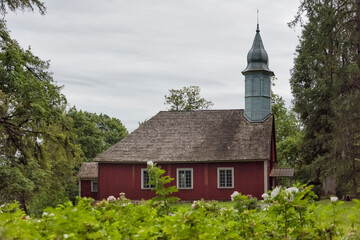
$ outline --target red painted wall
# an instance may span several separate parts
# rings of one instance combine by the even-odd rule
[[[98,200],[98,192],[91,192],[91,180],[81,180],[81,197],[90,197],[96,200]]]
[[[202,198],[210,200],[230,200],[230,196],[235,190],[244,194],[251,194],[255,197],[260,198],[264,191],[264,163],[260,161],[258,162],[217,163],[200,163],[178,164],[161,164],[160,166],[165,170],[167,175],[174,178],[173,185],[176,185],[176,168],[193,168],[193,189],[180,190],[174,195],[183,200],[197,200]],[[124,192],[127,198],[134,200],[139,199],[148,199],[155,196],[154,191],[141,189],[141,169],[146,167],[146,165],[136,164],[121,164],[99,163],[99,183],[98,187],[99,199],[105,199],[110,195],[118,197],[120,192]],[[234,188],[228,189],[217,189],[217,167],[234,167]]]

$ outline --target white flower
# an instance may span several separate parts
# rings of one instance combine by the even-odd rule
[[[113,196],[109,196],[107,199],[107,201],[116,201],[116,198]]]
[[[271,199],[275,198],[279,193],[280,191],[280,187],[276,187],[271,193]]]
[[[40,220],[36,221],[39,223],[42,221]]]
[[[63,236],[66,240],[68,238],[68,234],[64,234]]]
[[[196,204],[194,201],[191,206],[193,210],[194,208],[195,210]]]
[[[46,216],[49,214],[47,212],[42,212],[44,213],[41,215]]]
[[[54,216],[54,213],[50,213],[49,216]]]
[[[147,166],[153,167],[154,164],[153,161],[149,160],[148,162],[147,160]]]
[[[338,197],[334,196],[336,197],[330,197],[331,202],[336,202],[338,199]]]
[[[263,193],[261,197],[266,201],[268,199],[269,195],[267,193]]]
[[[238,191],[234,191],[232,195],[231,196],[231,200],[233,201],[236,196],[240,194],[239,193]]]
[[[300,190],[299,189],[295,187],[291,187],[284,190],[287,192],[292,193],[296,193]]]

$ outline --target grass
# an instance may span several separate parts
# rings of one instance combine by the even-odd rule
[[[337,203],[336,208],[336,219],[337,223],[345,229],[347,229],[351,227],[351,222],[350,218],[351,216],[354,212],[355,203],[351,201],[349,202],[341,202]],[[315,212],[320,213],[325,211],[322,210],[327,209],[329,214],[333,214],[332,213],[333,208],[331,207],[331,203],[329,199],[325,200],[322,200],[318,201],[318,207],[317,207]],[[329,216],[326,221],[330,222],[333,220],[332,216]]]

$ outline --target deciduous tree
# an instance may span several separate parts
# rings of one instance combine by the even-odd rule
[[[191,111],[196,110],[207,109],[214,104],[210,101],[205,100],[205,99],[200,97],[200,87],[198,86],[191,86],[189,87],[184,87],[181,89],[177,89],[179,90],[173,89],[169,90],[170,95],[165,95],[165,104],[170,105],[170,111]]]
[[[126,129],[123,125],[119,119],[109,117],[108,115],[104,114],[97,115],[97,114],[84,111],[80,110],[78,111],[74,106],[67,112],[68,116],[72,118],[74,130],[77,136],[76,142],[80,145],[84,156],[84,161],[90,161],[105,150],[125,137],[128,133]]]
[[[65,96],[60,93],[61,87],[54,84],[49,68],[49,62],[41,60],[31,52],[30,48],[26,50],[22,49],[16,41],[10,37],[4,19],[0,23],[0,180],[0,203],[17,199],[24,209],[32,213],[38,213],[43,208],[50,205],[54,206],[76,195],[76,169],[80,163],[80,149],[74,141],[75,136],[72,131],[70,119],[65,114],[66,101]],[[40,12],[45,13],[45,8],[41,2],[37,1],[10,0],[0,2],[0,11],[3,16],[6,8],[12,11],[39,8]]]

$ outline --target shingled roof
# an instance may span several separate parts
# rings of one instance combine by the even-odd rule
[[[77,175],[77,178],[82,179],[97,179],[98,177],[98,163],[96,162],[83,162],[81,166]]]
[[[269,159],[270,155],[272,130],[273,126],[273,117],[271,116],[262,123],[251,123],[243,117],[243,110],[200,110],[198,111],[162,111],[147,121],[140,127],[125,138],[111,147],[106,151],[95,158],[95,161],[102,162],[125,163],[144,163],[149,160],[161,163],[169,162],[173,163],[190,162],[209,162],[263,160]]]

